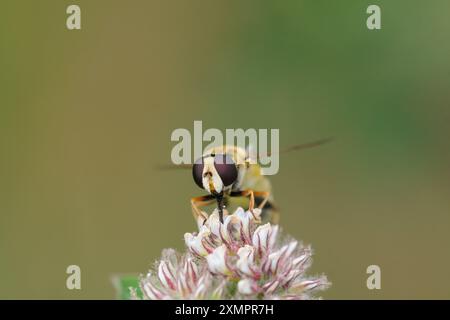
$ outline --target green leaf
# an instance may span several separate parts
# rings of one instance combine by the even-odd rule
[[[139,276],[132,274],[125,274],[123,275],[114,275],[112,279],[113,284],[116,290],[116,295],[117,299],[124,300],[130,300],[131,298],[130,292],[130,288],[136,289],[136,293],[139,298],[142,298],[142,292],[139,286]]]

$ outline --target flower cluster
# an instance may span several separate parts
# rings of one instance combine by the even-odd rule
[[[292,239],[281,239],[279,227],[269,223],[260,225],[260,210],[256,209],[251,212],[239,208],[233,214],[225,216],[223,225],[216,210],[204,221],[198,221],[199,232],[195,233],[186,233],[184,237],[188,252],[181,256],[171,249],[164,250],[162,257],[156,268],[139,282],[145,298],[154,299],[311,299],[316,291],[325,289],[330,285],[325,276],[313,278],[304,275],[310,265],[312,252],[310,246],[304,246]]]

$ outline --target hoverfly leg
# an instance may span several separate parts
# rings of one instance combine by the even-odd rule
[[[249,210],[252,214],[253,216],[256,220],[260,220],[260,217],[255,216],[254,210],[255,204],[255,196],[262,197],[263,201],[258,205],[258,209],[262,209],[268,200],[271,193],[264,191],[243,190],[245,191],[236,191],[231,193],[230,196],[235,197],[249,197]]]
[[[270,196],[270,192],[264,191],[255,191],[253,192],[255,197],[261,197],[263,199],[260,204],[259,202],[258,209],[263,209],[265,205],[266,205],[268,201]]]
[[[208,217],[206,213],[199,208],[202,207],[212,204],[215,199],[212,195],[204,195],[206,196],[202,196],[191,198],[191,205],[193,213],[194,218],[197,222],[202,221],[202,225],[205,223]]]

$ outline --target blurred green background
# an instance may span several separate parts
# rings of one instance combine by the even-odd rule
[[[288,233],[313,245],[316,253],[312,273],[326,273],[334,286],[322,296],[329,299],[450,298],[450,233],[450,150],[448,146],[450,113],[450,1],[291,0],[287,1],[149,1],[99,0],[93,1],[1,0],[0,13],[0,298],[110,299],[116,297],[109,277],[116,273],[145,272],[164,247],[184,248],[183,233],[195,230],[188,199],[203,193],[193,183],[190,172],[154,170],[157,165],[170,162],[170,133],[176,128],[192,128],[194,120],[203,120],[204,128],[280,128],[280,145],[287,146],[333,135],[336,141],[323,147],[282,156],[279,174],[272,178],[275,197],[282,211],[281,224]],[[79,4],[82,11],[82,31],[67,31],[65,10],[69,4]],[[366,27],[367,5],[378,4],[382,10],[382,31],[369,31]],[[82,290],[66,290],[66,268],[69,264],[78,264],[82,271]],[[368,290],[366,268],[375,263],[382,269],[382,290]]]

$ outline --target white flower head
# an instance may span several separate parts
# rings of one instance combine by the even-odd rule
[[[205,221],[199,227],[198,233],[186,233],[184,239],[188,252],[180,256],[170,249],[163,251],[163,257],[154,270],[141,280],[140,286],[145,299],[224,299],[228,298],[239,299],[312,299],[318,291],[328,288],[330,284],[325,276],[315,277],[306,276],[306,272],[311,263],[312,249],[308,246],[304,246],[296,240],[281,241],[279,226],[268,223],[260,225],[260,210],[248,211],[239,208],[232,214],[225,213],[223,224],[219,221],[217,209],[209,216],[205,215]]]

